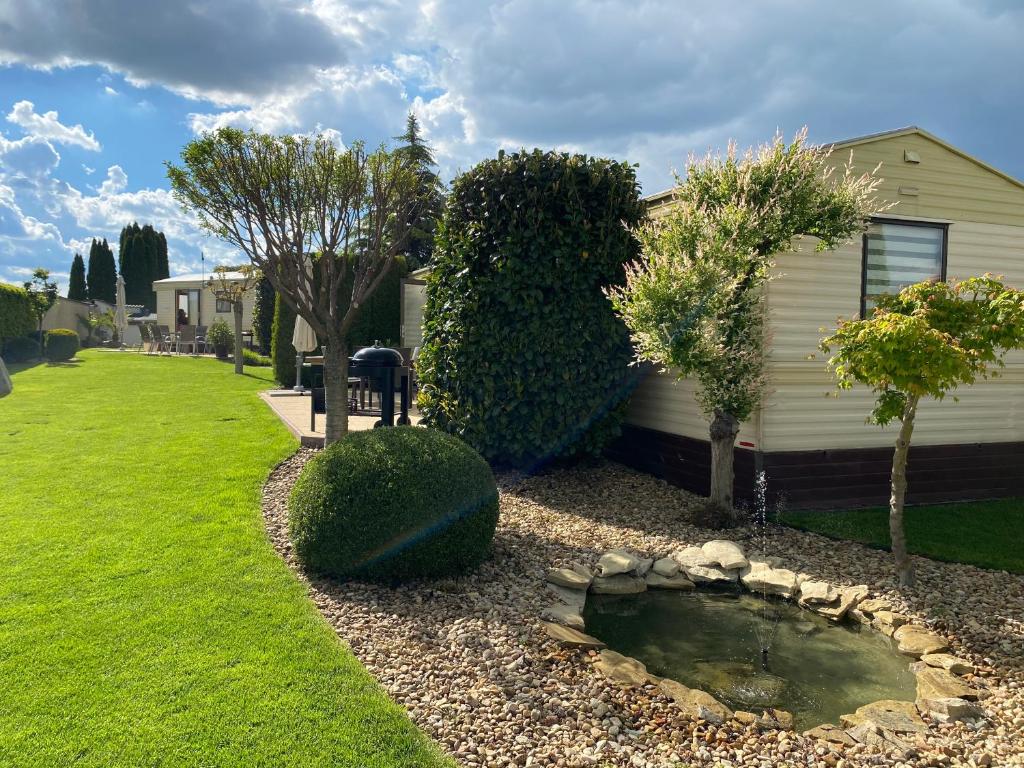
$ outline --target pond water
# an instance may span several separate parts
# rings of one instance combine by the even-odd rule
[[[584,612],[587,633],[601,639],[613,650],[643,661],[651,673],[709,692],[732,709],[759,713],[768,706],[792,712],[798,731],[826,722],[838,723],[840,715],[854,712],[860,706],[881,699],[914,700],[916,683],[907,658],[898,654],[892,641],[875,630],[852,623],[835,624],[791,602],[762,599],[749,594],[714,591],[677,592],[666,590],[652,590],[632,596],[589,595]],[[767,669],[762,666],[760,638],[772,633]]]

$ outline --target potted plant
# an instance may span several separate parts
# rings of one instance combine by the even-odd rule
[[[226,359],[230,348],[233,343],[234,336],[226,322],[218,318],[212,323],[207,331],[206,338],[206,344],[213,347],[215,354],[218,359]]]

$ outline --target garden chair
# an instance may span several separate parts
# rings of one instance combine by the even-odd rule
[[[183,346],[189,347],[192,354],[195,354],[196,346],[196,326],[188,325],[180,327],[175,344],[176,353],[180,356]]]
[[[173,339],[168,325],[157,325],[153,327],[156,329],[155,339],[157,343],[157,353],[166,352],[169,354],[171,353],[171,344]]]
[[[198,353],[200,345],[202,348],[202,352],[206,354],[206,337],[208,326],[204,325],[197,325],[195,331],[195,347]]]
[[[150,340],[151,338],[149,329],[146,323],[139,324],[140,340],[141,340],[138,349],[139,353],[143,352],[150,344]]]

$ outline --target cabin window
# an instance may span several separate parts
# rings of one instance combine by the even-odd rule
[[[216,313],[230,313],[234,310],[231,302],[226,300],[220,299],[216,299]]]
[[[929,279],[945,280],[947,225],[906,221],[875,220],[863,237],[863,254],[861,315],[865,317],[875,305],[877,297],[883,294],[896,294],[904,287]]]

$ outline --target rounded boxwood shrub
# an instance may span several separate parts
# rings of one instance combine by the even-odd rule
[[[615,313],[603,289],[624,280],[624,265],[637,257],[639,247],[630,229],[641,223],[645,213],[632,165],[609,160],[537,150],[508,154],[481,163],[454,180],[436,240],[424,314],[424,341],[417,363],[420,408],[427,424],[462,437],[491,462],[529,469],[555,457],[596,454],[617,434],[636,369],[630,369],[632,354],[627,328]]]
[[[40,356],[40,345],[34,338],[24,336],[8,339],[2,348],[2,356],[7,363],[18,363],[25,362],[36,359]]]
[[[498,493],[490,467],[469,445],[450,435],[421,427],[403,426],[350,433],[307,462],[292,491],[289,502],[289,531],[297,556],[309,569],[329,575],[398,581],[411,578],[456,575],[480,564],[488,555],[498,519]]]
[[[53,329],[45,333],[45,356],[52,362],[70,361],[80,349],[80,340],[78,335],[75,331],[68,329]]]

